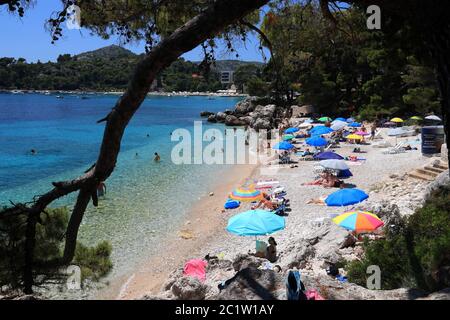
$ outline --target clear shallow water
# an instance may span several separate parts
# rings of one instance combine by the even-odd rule
[[[107,193],[97,209],[89,205],[80,232],[80,238],[84,243],[92,245],[102,240],[110,240],[113,246],[114,275],[124,274],[142,257],[148,255],[152,243],[163,233],[177,230],[188,207],[208,190],[215,179],[230,168],[225,165],[175,165],[170,160],[171,149],[177,142],[170,141],[170,133],[177,128],[185,128],[193,132],[193,121],[200,120],[199,113],[204,110],[219,111],[233,107],[239,98],[216,97],[213,101],[205,97],[148,97],[130,123],[124,135],[116,169],[107,182]],[[42,194],[50,189],[52,181],[61,181],[77,177],[95,162],[103,133],[104,124],[96,124],[97,120],[103,118],[114,105],[118,97],[110,95],[91,95],[85,100],[73,95],[65,95],[63,100],[51,95],[25,94],[0,94],[0,205],[7,205],[10,200],[15,202],[30,201],[34,195]],[[53,204],[73,206],[76,193],[58,201]],[[153,152],[158,152],[163,160],[159,163],[153,163]],[[203,129],[216,128],[223,130],[223,126],[203,123]],[[38,150],[36,155],[29,154],[31,149]]]

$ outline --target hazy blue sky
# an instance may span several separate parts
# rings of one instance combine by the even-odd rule
[[[52,45],[50,35],[44,28],[44,21],[50,17],[52,12],[60,8],[60,0],[46,0],[44,1],[39,1],[35,7],[28,10],[23,18],[7,13],[5,8],[0,8],[0,37],[2,40],[2,44],[0,48],[0,57],[22,57],[31,62],[35,62],[38,60],[45,62],[49,60],[54,61],[61,54],[68,53],[73,55],[79,53],[97,49],[112,44],[119,44],[117,39],[104,40],[96,36],[91,36],[88,30],[72,30],[66,29],[62,32],[64,37]],[[240,56],[239,60],[249,60],[262,61],[262,56],[258,49],[259,42],[256,36],[251,36],[245,47],[239,44],[236,48]],[[197,48],[187,53],[183,57],[188,60],[202,60],[201,48]],[[222,44],[216,54],[216,59],[235,59],[235,56],[227,54]],[[143,53],[144,44],[136,44],[125,47],[137,53]]]

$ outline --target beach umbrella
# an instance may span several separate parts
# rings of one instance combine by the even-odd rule
[[[286,134],[289,134],[294,133],[298,131],[299,131],[299,129],[294,127],[290,127],[292,128],[289,128],[286,130],[285,131]]]
[[[355,140],[362,140],[363,138],[362,136],[355,134],[350,134],[345,137],[346,139]]]
[[[333,120],[329,117],[325,117],[327,116],[323,117],[322,117],[318,119],[318,121],[323,122],[331,121]]]
[[[400,123],[404,122],[403,119],[396,117],[394,118],[393,118],[389,121],[396,123]]]
[[[349,168],[347,164],[346,164],[344,160],[329,159],[327,160],[323,160],[319,162],[319,165],[327,169],[342,170],[349,170]]]
[[[413,116],[409,118],[412,120],[417,120],[418,121],[423,120],[423,118],[419,116]]]
[[[348,123],[352,123],[356,120],[353,118],[347,118],[346,121]]]
[[[391,126],[395,125],[395,123],[390,121],[386,122],[385,121],[384,125]]]
[[[249,188],[244,188],[240,187],[242,188],[237,188],[230,193],[229,198],[235,200],[250,202],[262,200],[262,195],[261,191],[254,189],[253,187]]]
[[[296,132],[300,130],[301,129],[297,128],[291,127],[293,128],[289,128],[284,131],[284,133],[288,133],[287,134]]]
[[[329,206],[346,206],[355,204],[363,201],[369,197],[365,192],[359,189],[353,188],[354,189],[345,188],[347,189],[342,189],[331,194],[325,199],[325,203]]]
[[[294,148],[294,144],[293,146],[291,143],[284,141],[276,144],[272,147],[273,149],[282,150],[289,150]]]
[[[353,122],[347,125],[350,127],[361,127],[362,125],[360,123],[356,122]]]
[[[290,134],[286,134],[288,135],[285,135],[281,138],[286,141],[286,140],[290,140],[294,139],[294,136]]]
[[[435,115],[432,115],[425,117],[425,119],[430,120],[438,121],[442,121],[442,119]]]
[[[353,175],[350,170],[351,169],[347,169],[345,170],[340,170],[337,176],[337,177],[342,178],[348,178],[352,176],[353,176]]]
[[[325,126],[316,126],[309,131],[311,135],[319,135],[328,134],[334,131],[333,129]]]
[[[380,226],[384,225],[383,221],[377,216],[373,213],[360,211],[350,211],[352,212],[347,212],[340,215],[332,219],[333,222],[342,227],[348,230],[354,231],[358,233],[363,232],[373,231],[380,227]]]
[[[318,154],[313,158],[320,160],[330,160],[328,159],[342,160],[345,158],[335,152],[327,151],[325,152],[323,152]]]
[[[363,131],[358,131],[354,133],[357,135],[364,136],[371,135],[367,132]]]
[[[347,126],[347,122],[341,121],[334,121],[331,126],[331,130],[332,129],[335,131],[340,130],[346,127]]]
[[[346,119],[342,117],[340,117],[336,118],[333,122],[333,123],[337,121],[347,122],[346,121]]]
[[[228,224],[226,228],[227,231],[241,236],[252,236],[265,235],[273,233],[277,231],[285,228],[285,219],[282,217],[277,215],[272,212],[264,210],[251,210],[236,215],[232,217],[228,220]]]
[[[322,138],[319,136],[314,136],[305,140],[306,144],[310,145],[311,146],[319,147],[322,146],[326,146],[328,143],[326,139]]]

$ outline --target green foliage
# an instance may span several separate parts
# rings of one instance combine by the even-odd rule
[[[447,269],[450,265],[450,187],[444,187],[432,194],[423,206],[397,226],[398,230],[394,232],[386,227],[386,238],[370,242],[366,240],[364,244],[365,254],[362,261],[351,261],[346,267],[349,280],[365,287],[367,277],[366,270],[369,265],[378,265],[381,269],[381,275],[382,289],[393,289],[401,287],[417,287],[430,291],[438,290],[450,285]]]
[[[89,248],[78,242],[73,263],[81,268],[81,274],[83,280],[87,278],[95,280],[98,280],[109,273],[113,266],[109,258],[111,253],[112,247],[107,241],[100,242],[96,247]]]
[[[107,91],[122,90],[126,88],[134,67],[141,57],[125,49],[115,46],[110,46],[71,57],[67,54],[58,56],[57,62],[37,63],[26,63],[25,59],[0,58],[0,89],[56,90],[84,90]],[[198,64],[180,58],[165,70],[157,77],[159,89],[165,91],[209,91],[214,92],[222,88],[217,71],[212,69],[207,75],[202,74]]]
[[[246,84],[247,86],[247,91],[249,95],[262,97],[266,96],[269,91],[269,86],[266,82],[261,79],[256,77],[253,77],[248,80]]]
[[[40,221],[36,226],[36,240],[34,254],[34,259],[33,272],[35,276],[44,276],[43,281],[49,278],[58,278],[62,276],[60,273],[63,240],[68,220],[68,209],[65,207],[53,209],[47,209],[46,213],[42,213]],[[24,267],[26,219],[24,215],[14,216],[4,219],[0,219],[0,257],[0,286],[6,285],[13,289],[21,288],[22,282],[22,276]],[[108,242],[101,242],[96,247],[90,248],[85,246],[77,242],[76,254],[73,262],[81,268],[83,279],[91,278],[89,279],[97,280],[107,274],[112,268],[112,264],[110,260],[111,246]]]

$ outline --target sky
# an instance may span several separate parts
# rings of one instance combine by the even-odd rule
[[[43,28],[45,22],[55,10],[61,8],[61,4],[59,0],[46,0],[44,1],[38,1],[35,6],[25,11],[25,15],[22,19],[17,15],[13,15],[7,12],[4,8],[0,7],[0,39],[2,39],[2,43],[0,47],[0,57],[5,57],[24,58],[29,62],[37,62],[56,61],[58,55],[67,53],[73,55],[114,44],[119,45],[118,38],[106,40],[99,38],[101,37],[91,35],[88,30],[80,30],[63,28],[63,38],[59,39],[55,44],[51,44],[51,40],[50,33]],[[242,43],[237,44],[235,48],[239,55],[239,60],[252,61],[264,61],[259,48],[259,41],[255,35],[249,37],[245,47]],[[183,55],[186,60],[196,61],[203,60],[202,49],[199,47]],[[222,42],[216,51],[216,59],[236,59],[235,54],[230,54],[226,52],[225,47]],[[144,52],[144,43],[124,46],[128,49],[136,53],[140,53]],[[265,55],[269,57],[267,50]]]

